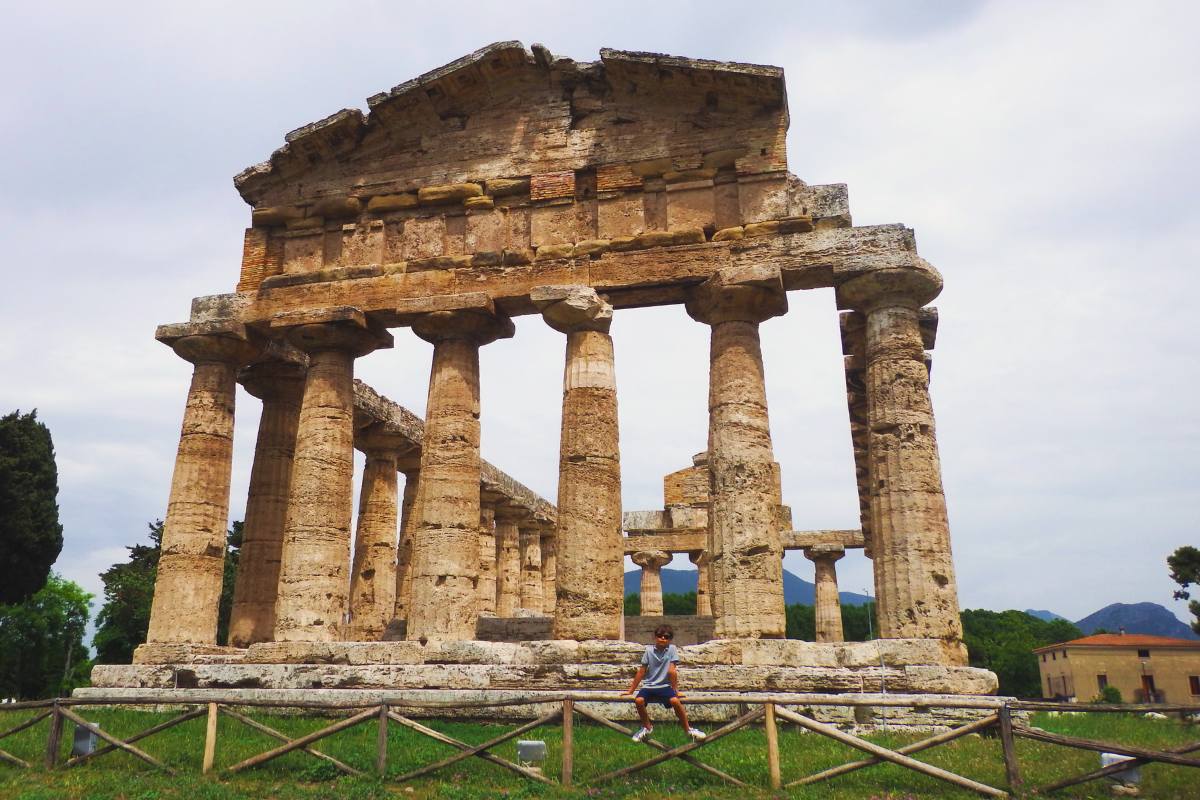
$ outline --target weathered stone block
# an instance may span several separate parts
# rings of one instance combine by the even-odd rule
[[[458,183],[423,187],[418,190],[417,195],[420,205],[430,205],[457,202],[470,197],[477,197],[483,195],[483,187],[477,183]]]
[[[439,216],[413,218],[406,221],[404,227],[403,260],[412,260],[445,255],[446,220],[444,216]]]
[[[609,239],[624,236],[636,236],[646,230],[643,197],[641,193],[628,193],[598,200],[598,230],[601,237]]]
[[[672,230],[680,228],[702,228],[715,226],[716,220],[714,190],[710,182],[695,188],[681,188],[669,187],[666,193],[667,213],[667,227]]]
[[[284,234],[283,247],[283,270],[285,274],[315,271],[322,267],[324,254],[323,230],[317,229],[312,231],[298,232],[291,232]]]
[[[782,218],[789,214],[789,202],[787,180],[785,172],[760,176],[741,176],[737,182],[741,220],[744,224]]]
[[[486,191],[490,196],[497,197],[517,195],[528,193],[530,188],[530,178],[492,178],[485,182]]]
[[[376,264],[384,262],[384,223],[380,220],[373,220],[360,225],[352,224],[343,225],[340,263],[345,265]]]
[[[396,194],[378,195],[370,198],[367,205],[367,212],[372,213],[383,213],[416,207],[419,203],[417,194],[410,192]]]

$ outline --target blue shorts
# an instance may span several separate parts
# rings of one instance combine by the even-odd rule
[[[664,687],[650,688],[642,688],[637,694],[637,698],[643,698],[647,703],[654,702],[660,703],[665,707],[671,707],[671,700],[678,696],[675,689],[669,686]]]

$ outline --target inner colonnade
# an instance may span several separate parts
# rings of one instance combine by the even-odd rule
[[[715,640],[755,643],[784,637],[782,555],[800,549],[815,565],[820,643],[841,642],[835,563],[848,548],[862,548],[873,564],[880,635],[917,644],[888,658],[961,670],[966,662],[928,383],[941,275],[917,254],[913,232],[901,225],[852,226],[845,185],[811,186],[787,172],[785,145],[789,118],[782,69],[609,50],[589,65],[504,41],[368,99],[369,115],[352,108],[292,132],[270,160],[241,172],[234,184],[253,209],[236,292],[194,299],[189,321],[160,327],[156,337],[194,365],[172,482],[148,640],[136,663],[168,665],[192,657],[241,658],[214,647],[231,472],[236,383],[263,402],[229,642],[255,659],[304,659],[337,642],[396,642],[396,648],[369,651],[392,663],[426,657],[398,646],[476,641],[482,620],[538,616],[549,621],[540,638],[564,645],[624,640],[623,563],[627,555],[643,568],[643,614],[662,609],[657,577],[672,553],[687,553],[701,574],[696,615],[711,616]],[[849,419],[858,485],[861,527],[854,530],[795,530],[783,499],[767,409],[759,326],[788,310],[788,292],[833,287],[840,316]],[[663,510],[622,512],[615,356],[609,328],[619,310],[681,304],[710,340],[707,446],[690,467],[665,477]],[[480,459],[480,347],[514,335],[513,317],[537,314],[564,339],[558,494],[553,505]],[[424,421],[354,380],[355,359],[393,345],[391,330],[406,327],[433,347]],[[872,668],[857,655],[761,655],[737,648],[720,657],[753,666],[770,657]],[[864,678],[799,671],[794,680],[828,688]],[[357,525],[352,518],[354,448],[365,452]],[[164,681],[150,670],[120,680]],[[434,680],[410,669],[404,680]],[[910,685],[933,685],[912,671]]]

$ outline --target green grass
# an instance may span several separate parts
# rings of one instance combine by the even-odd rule
[[[169,777],[125,753],[113,753],[80,767],[49,772],[41,769],[48,721],[0,742],[1,748],[36,765],[31,771],[0,763],[0,798],[18,800],[231,800],[235,798],[483,798],[499,797],[744,798],[756,794],[732,787],[676,759],[615,783],[588,788],[587,779],[650,757],[655,752],[613,732],[576,720],[575,791],[539,786],[474,757],[425,778],[403,784],[378,779],[343,777],[329,764],[302,753],[292,753],[262,767],[234,776],[222,776],[219,770],[275,746],[277,742],[222,715],[219,725],[216,775],[200,776],[205,719],[195,719],[136,744],[180,772]],[[1200,739],[1200,729],[1172,720],[1158,721],[1117,714],[1036,715],[1033,725],[1067,735],[1162,749]],[[885,764],[786,793],[796,798],[889,798],[957,798],[977,795],[900,767]],[[970,736],[917,755],[920,759],[995,787],[1004,787],[1004,768],[997,738]],[[702,760],[757,787],[766,796],[765,732],[759,727],[739,731],[696,753]],[[858,752],[826,738],[782,725],[779,737],[784,782],[857,758]],[[1035,786],[1098,767],[1097,754],[1021,740],[1016,744],[1027,785]],[[458,751],[393,723],[389,728],[388,774],[391,778]],[[317,748],[370,774],[373,768],[378,723],[370,721],[316,743]],[[1200,798],[1200,770],[1166,765],[1142,767],[1143,798]],[[82,708],[82,714],[123,739],[174,715],[140,711]],[[428,726],[475,745],[508,731],[515,725],[433,721]],[[255,718],[293,737],[330,725],[333,719],[252,713]],[[561,763],[561,728],[555,725],[533,730],[522,737],[547,741],[546,775],[557,781]],[[1107,782],[1097,781],[1057,793],[1058,797],[1109,798]],[[660,723],[655,735],[669,746],[686,741],[677,725]],[[922,736],[887,732],[867,738],[895,748]],[[31,717],[30,712],[0,711],[0,731]],[[492,751],[511,760],[515,746],[510,740]],[[64,758],[74,725],[64,725]]]

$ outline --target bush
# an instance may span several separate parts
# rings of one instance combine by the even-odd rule
[[[1105,686],[1091,702],[1095,704],[1121,704],[1124,702],[1120,690],[1115,686],[1110,684]]]

